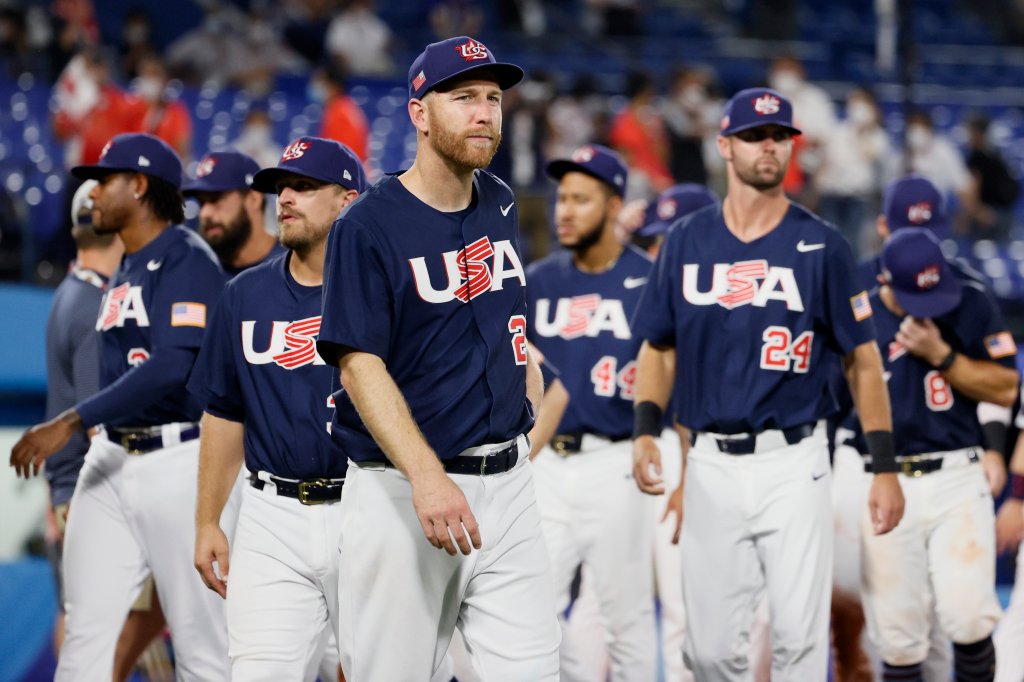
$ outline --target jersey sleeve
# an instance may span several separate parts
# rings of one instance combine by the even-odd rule
[[[825,322],[838,349],[844,355],[850,353],[857,346],[876,339],[872,309],[868,292],[863,288],[851,248],[837,232],[829,237],[827,245],[824,288]]]
[[[372,353],[387,362],[391,338],[393,306],[392,288],[386,265],[387,261],[383,248],[373,234],[363,224],[344,216],[336,222],[329,237],[326,251],[323,286],[322,319],[317,345],[318,354],[328,363],[337,366],[341,355],[350,350]]]
[[[223,272],[216,263],[199,252],[187,252],[183,257],[165,262],[160,284],[154,296],[150,321],[153,347],[177,347],[198,349],[202,343],[209,313],[221,294],[225,280]]]
[[[658,346],[672,345],[675,337],[675,308],[673,301],[678,285],[675,275],[679,270],[677,252],[681,245],[682,230],[677,226],[669,231],[668,235],[653,265],[647,282],[644,286],[634,312],[631,324],[632,333],[637,337]]]
[[[973,359],[992,361],[1011,369],[1016,369],[1016,358],[1017,350],[1012,334],[1008,331],[1006,323],[1000,310],[991,297],[972,283],[965,283],[964,288],[964,295],[961,305],[965,313],[958,326],[958,333],[965,342],[964,352]]]
[[[235,359],[234,347],[239,338],[240,330],[232,321],[231,289],[229,288],[214,308],[209,320],[207,331],[188,383],[188,389],[202,404],[206,412],[231,421],[243,422],[245,413]]]

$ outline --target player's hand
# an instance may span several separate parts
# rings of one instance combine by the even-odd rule
[[[1016,551],[1024,536],[1024,502],[1009,497],[1000,507],[996,519],[996,546],[998,554],[1011,553]]]
[[[229,544],[225,534],[218,524],[205,524],[196,528],[196,538],[194,564],[204,583],[208,588],[218,593],[222,598],[226,598],[229,567]],[[214,561],[217,565],[217,569],[214,568]]]
[[[1007,480],[1007,475],[1006,466],[1003,457],[999,452],[992,450],[987,450],[982,457],[981,462],[983,470],[991,491],[994,498],[999,496],[1006,484]]]
[[[12,448],[10,460],[10,465],[16,470],[16,474],[27,479],[38,473],[45,459],[60,450],[74,434],[74,430],[72,426],[58,417],[44,423],[34,426],[27,431]]]
[[[464,555],[469,555],[474,547],[477,551],[483,547],[478,525],[463,492],[445,472],[439,469],[439,473],[425,474],[426,478],[422,478],[412,482],[413,492],[413,504],[426,538],[435,548],[444,549],[449,555],[455,556],[459,550]]]
[[[637,438],[633,441],[633,475],[638,487],[642,492],[653,495],[663,495],[665,490],[660,458],[660,451],[654,436],[645,435]]]
[[[869,495],[868,503],[874,534],[879,535],[887,533],[896,527],[903,516],[905,502],[897,473],[882,473],[874,475]]]
[[[680,539],[681,529],[683,518],[683,489],[684,485],[682,481],[677,488],[672,491],[667,500],[664,512],[661,521],[664,522],[668,519],[670,515],[675,515],[675,527],[672,539],[672,544],[678,544]]]
[[[916,318],[908,316],[903,319],[895,339],[906,348],[908,352],[933,366],[939,365],[952,349],[942,338],[939,330],[932,320],[927,318]]]

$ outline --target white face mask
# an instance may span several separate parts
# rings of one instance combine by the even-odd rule
[[[923,150],[930,144],[932,137],[932,133],[929,129],[922,125],[914,124],[908,127],[906,135],[907,146],[913,151],[918,152]]]
[[[706,102],[707,98],[705,90],[701,85],[694,84],[685,87],[679,96],[679,101],[684,107],[691,108],[695,108],[701,106]]]
[[[875,109],[869,104],[861,100],[854,100],[849,103],[847,111],[848,117],[855,125],[863,127],[874,123],[876,118]]]
[[[139,96],[148,101],[153,102],[157,101],[163,93],[163,83],[161,79],[153,77],[138,77],[133,84],[133,89]]]
[[[240,136],[248,142],[257,143],[262,143],[271,140],[271,129],[267,126],[261,124],[257,124],[245,128]]]
[[[795,92],[802,85],[803,80],[797,73],[790,70],[780,70],[772,73],[769,77],[769,84],[771,88],[785,94]]]

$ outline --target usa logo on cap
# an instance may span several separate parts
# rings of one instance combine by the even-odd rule
[[[481,43],[471,38],[467,42],[455,48],[466,61],[471,61],[484,59],[488,59],[487,48]]]
[[[297,159],[303,156],[304,152],[310,148],[310,144],[302,141],[297,141],[286,148],[283,153],[281,159],[282,163],[284,161]]]
[[[671,198],[665,198],[660,201],[657,206],[657,213],[659,218],[663,220],[667,220],[675,217],[677,210],[677,204],[675,200]]]
[[[928,222],[932,217],[932,203],[923,201],[908,207],[907,218],[911,224],[918,225]]]
[[[571,157],[572,161],[579,163],[586,163],[590,161],[594,158],[595,151],[592,147],[586,146],[575,150]]]
[[[916,275],[916,283],[918,288],[924,290],[930,289],[938,284],[941,278],[940,273],[940,268],[936,264],[925,268]]]
[[[216,164],[216,159],[207,155],[197,166],[196,171],[196,177],[201,178],[205,177],[212,173]]]
[[[779,112],[781,104],[779,98],[767,93],[754,100],[753,104],[755,112],[760,115],[771,115]]]

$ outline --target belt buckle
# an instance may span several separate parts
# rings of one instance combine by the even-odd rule
[[[301,504],[309,506],[321,504],[326,500],[310,500],[309,495],[311,489],[326,489],[330,484],[329,479],[314,479],[307,481],[300,481],[298,484],[298,498]]]
[[[900,463],[901,471],[904,475],[916,478],[924,476],[924,471],[920,469],[915,470],[912,466],[915,463],[923,461],[922,457],[915,455],[911,455],[903,458]]]
[[[559,456],[565,458],[570,456],[575,453],[567,448],[571,442],[575,440],[571,435],[559,434],[552,439],[552,450]]]
[[[121,444],[128,455],[138,455],[143,454],[142,450],[134,444],[141,439],[141,434],[133,433],[128,433],[121,436]]]
[[[488,460],[488,456],[480,456],[480,468],[479,475],[483,477],[486,473],[486,469]]]

